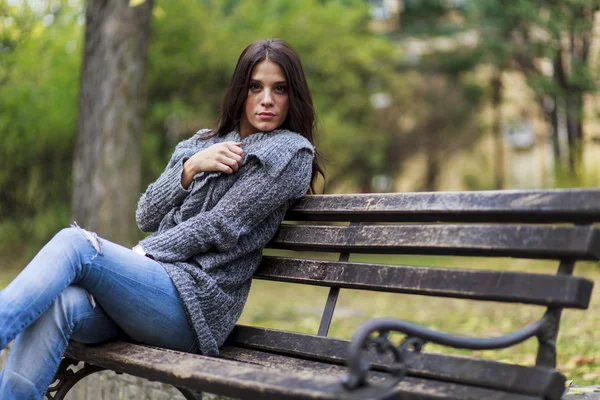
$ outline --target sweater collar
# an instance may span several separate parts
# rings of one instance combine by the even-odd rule
[[[231,141],[242,142],[242,144],[250,145],[250,144],[261,141],[262,139],[288,131],[283,129],[276,129],[272,131],[254,133],[243,139],[242,140],[239,131],[239,127],[236,127],[235,129],[223,136],[223,141]]]

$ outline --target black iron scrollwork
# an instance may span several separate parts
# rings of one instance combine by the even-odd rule
[[[415,354],[419,353],[425,344],[424,340],[418,337],[406,337],[400,344],[396,345],[389,339],[390,330],[375,328],[362,331],[359,337],[355,336],[351,344],[347,363],[351,372],[342,378],[344,387],[349,391],[346,398],[357,399],[372,399],[385,397],[407,374],[406,360]],[[379,355],[391,354],[393,358],[392,363],[386,367],[387,374],[385,378],[381,378],[374,382],[368,382],[368,376],[372,366],[362,356],[362,352],[373,348]],[[377,336],[373,337],[374,332]]]
[[[80,362],[71,358],[65,357],[60,364],[52,384],[48,388],[46,395],[46,400],[63,400],[67,394],[73,387],[78,382],[82,379],[96,372],[106,370],[105,368],[85,363],[84,366],[76,371],[74,370]],[[187,388],[175,387],[187,400],[202,400],[202,393]],[[115,373],[120,374],[120,372]]]
[[[79,364],[79,361],[65,357],[62,361],[55,376],[52,385],[47,389],[46,398],[49,400],[62,400],[68,392],[76,383],[90,374],[104,370],[104,368],[85,363],[83,367],[75,372],[73,368]]]
[[[425,328],[405,321],[388,318],[380,318],[371,320],[360,326],[354,335],[348,349],[347,364],[350,372],[342,378],[343,385],[346,390],[343,397],[347,399],[379,399],[387,397],[393,389],[407,374],[407,361],[419,353],[426,342],[430,342],[445,345],[450,347],[475,350],[497,349],[509,347],[539,334],[544,330],[551,316],[547,314],[539,320],[517,331],[504,336],[493,338],[474,338],[457,336]],[[380,354],[391,353],[393,357],[393,362],[382,370],[388,373],[377,376],[371,383],[368,376],[372,366],[363,356],[365,350],[374,349]],[[408,336],[397,346],[390,341],[389,334],[393,331],[400,332]]]

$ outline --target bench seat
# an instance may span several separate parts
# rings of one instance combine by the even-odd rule
[[[566,377],[556,368],[557,338],[563,309],[588,309],[594,282],[572,275],[577,261],[600,259],[600,194],[598,189],[339,195],[305,196],[286,214],[286,220],[267,247],[278,253],[265,256],[254,275],[255,279],[330,287],[318,330],[315,335],[238,325],[230,335],[218,359],[121,342],[92,347],[71,342],[59,374],[66,376],[69,365],[82,361],[93,367],[54,391],[59,392],[55,399],[61,399],[78,378],[101,369],[109,369],[175,385],[188,400],[200,398],[201,391],[245,399],[483,399],[517,399],[560,400],[565,388]],[[495,338],[460,337],[396,319],[393,308],[385,311],[390,317],[370,320],[357,329],[351,342],[327,336],[341,289],[395,293],[492,302],[532,305],[540,307],[539,318],[516,330]],[[470,350],[507,348],[528,339],[537,339],[538,349],[534,366],[523,366],[483,359],[426,352],[428,342]],[[372,254],[479,257],[502,257],[495,270],[475,268],[472,263],[454,268],[462,259],[453,259],[452,267],[381,264],[349,260],[353,253]],[[517,272],[501,269],[519,258],[556,261],[557,269],[546,273]],[[395,343],[389,332],[403,334],[403,341]]]
[[[361,399],[365,393],[350,393],[343,388],[340,378],[347,373],[347,368],[337,363],[310,360],[228,345],[222,348],[222,355],[218,358],[190,354],[123,342],[113,342],[95,347],[72,342],[67,353],[69,357],[118,372],[123,372],[198,391],[204,391],[244,399],[320,399],[324,400],[343,399]],[[521,394],[415,376],[410,376],[401,381],[389,398],[397,398],[410,393],[412,398],[422,400],[439,399],[542,400],[545,396]],[[540,368],[539,375],[545,379],[547,384],[563,384],[551,371]],[[385,379],[384,372],[377,372],[373,378]],[[515,369],[513,375],[519,374],[518,367],[506,365],[508,371],[511,367]]]

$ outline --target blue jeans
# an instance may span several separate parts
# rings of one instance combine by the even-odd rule
[[[186,352],[198,350],[194,332],[187,319],[182,302],[169,276],[160,264],[129,249],[100,238],[78,227],[70,227],[62,230],[47,244],[40,251],[21,273],[0,293],[0,350],[16,337],[0,379],[0,400],[42,399],[55,374],[70,339],[89,344],[98,343],[121,337],[137,342]]]

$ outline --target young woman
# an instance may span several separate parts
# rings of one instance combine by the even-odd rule
[[[140,198],[136,214],[138,225],[143,231],[154,232],[131,250],[108,241],[75,225],[59,232],[0,294],[0,349],[15,339],[0,380],[0,399],[41,399],[52,381],[69,340],[98,344],[121,336],[136,342],[182,351],[215,356],[239,317],[249,292],[251,277],[260,263],[263,246],[273,237],[289,206],[313,187],[317,173],[322,173],[313,144],[314,109],[300,60],[288,44],[280,40],[263,40],[251,44],[241,54],[223,103],[216,129],[202,131],[178,144],[166,169]]]

